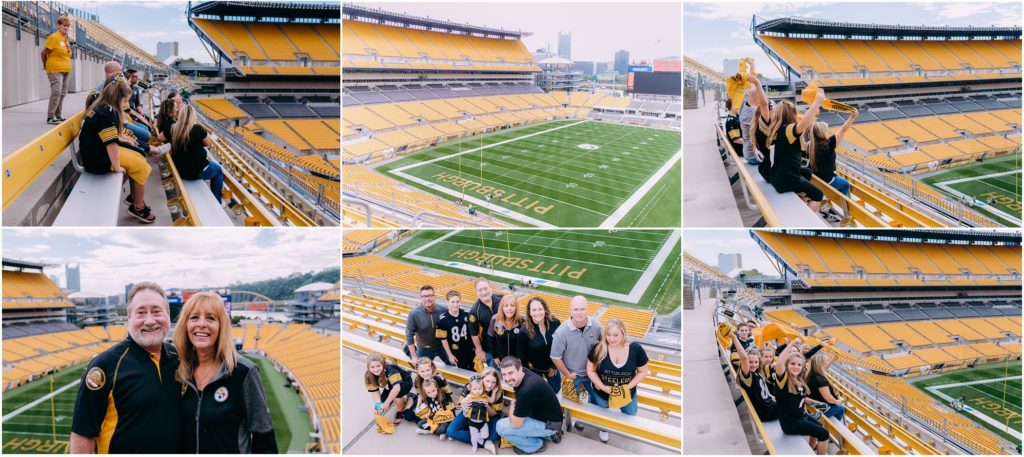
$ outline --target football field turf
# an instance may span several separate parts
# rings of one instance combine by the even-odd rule
[[[954,399],[964,398],[966,407],[961,414],[998,434],[1014,444],[1020,444],[1022,420],[1021,415],[1022,388],[1021,377],[1021,361],[1003,362],[957,371],[913,383],[919,388],[948,405]],[[1010,431],[1003,430],[1008,426]]]
[[[378,168],[387,175],[452,201],[460,200],[516,223],[535,226],[577,227],[676,227],[680,225],[681,136],[680,132],[583,120],[565,120],[500,131],[481,137],[466,138],[417,153]]]
[[[922,181],[955,198],[965,196],[974,197],[980,204],[974,209],[1009,226],[1019,226],[1021,217],[1021,158],[1018,154],[955,168],[946,172],[924,178]]]
[[[611,300],[645,308],[656,308],[663,312],[678,307],[680,240],[679,231],[659,230],[599,230],[466,230],[449,232],[421,231],[401,249],[391,253],[397,258],[471,276],[488,276],[501,283],[531,278],[539,288],[547,288],[564,295],[582,294],[600,301]]]

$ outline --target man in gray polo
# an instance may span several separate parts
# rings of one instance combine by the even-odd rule
[[[599,323],[588,316],[589,304],[584,296],[575,296],[570,302],[570,317],[569,322],[561,324],[555,331],[552,337],[551,359],[563,377],[573,381],[577,391],[582,384],[586,390],[593,404],[595,393],[586,372],[587,360],[592,349],[601,340],[601,327]]]

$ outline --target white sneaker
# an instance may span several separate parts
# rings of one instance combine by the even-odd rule
[[[609,432],[605,431],[600,431],[599,434],[599,439],[600,439],[602,443],[607,443],[609,440]]]
[[[166,143],[162,145],[155,148],[154,148],[157,153],[157,155],[163,155],[170,151],[171,145],[170,143]]]
[[[428,430],[420,428],[417,428],[416,431],[417,434],[422,434],[420,435],[426,434],[430,434],[432,433]]]
[[[489,451],[494,455],[496,455],[497,450],[494,444],[494,443],[489,440],[486,440],[483,445],[484,448]]]

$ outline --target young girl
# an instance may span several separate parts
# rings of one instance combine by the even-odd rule
[[[828,404],[829,408],[823,412],[823,416],[836,418],[842,422],[845,415],[845,408],[841,399],[839,398],[827,377],[826,373],[833,360],[827,353],[819,352],[809,358],[810,368],[807,372],[806,382],[810,390],[810,398],[816,401]]]
[[[137,143],[124,135],[125,125],[123,109],[127,104],[132,91],[123,76],[118,75],[108,80],[97,98],[87,109],[78,139],[84,169],[89,173],[103,174],[111,172],[124,173],[130,183],[130,197],[129,214],[145,223],[153,223],[156,219],[144,202],[145,184],[151,172],[151,167],[141,155],[118,146],[138,147]],[[145,144],[145,149],[154,154],[155,149]]]
[[[198,123],[198,116],[191,105],[187,104],[180,108],[176,121],[171,128],[172,159],[177,170],[182,179],[189,180],[209,180],[211,190],[218,202],[222,203],[222,197],[224,174],[219,164],[208,157],[207,148],[213,144],[206,129]]]
[[[474,374],[470,379],[468,385],[469,395],[467,396],[468,406],[463,412],[468,418],[472,446],[474,454],[480,445],[487,443],[487,438],[489,434],[488,423],[490,416],[488,415],[489,403],[489,398],[484,393],[483,383],[481,378]]]
[[[481,433],[481,436],[485,436],[483,447],[495,454],[497,449],[494,442],[499,439],[496,429],[496,424],[500,417],[503,409],[503,391],[500,384],[498,371],[492,367],[486,367],[480,377],[480,382],[483,388],[483,393],[486,398],[488,422],[487,427],[488,433]],[[473,444],[469,415],[471,405],[469,399],[469,395],[464,395],[461,401],[461,411],[449,425],[448,430],[448,438],[468,444]]]
[[[828,125],[823,122],[817,122],[811,129],[804,133],[802,140],[803,146],[809,157],[810,167],[815,175],[846,196],[850,196],[850,183],[843,178],[835,174],[836,164],[836,149],[842,142],[845,135],[858,115],[856,109],[834,135],[830,134]]]
[[[826,455],[830,433],[814,418],[807,415],[804,406],[805,398],[809,392],[809,388],[803,380],[804,376],[805,359],[800,350],[802,342],[799,338],[790,342],[781,353],[775,364],[778,412],[781,429],[787,434],[809,436],[809,443],[818,455]]]
[[[371,353],[367,358],[367,367],[364,377],[365,384],[375,401],[375,414],[386,415],[392,406],[396,406],[394,424],[401,424],[404,420],[403,416],[407,406],[406,397],[412,388],[412,382],[409,373],[400,369],[396,365],[386,364],[383,356],[378,353]]]
[[[449,424],[454,417],[455,404],[452,400],[450,395],[443,391],[435,379],[429,378],[421,383],[416,410],[419,418],[417,434],[437,434],[443,441],[447,436],[446,432]]]
[[[756,347],[752,347],[744,352],[738,353],[739,366],[736,374],[738,384],[746,393],[758,416],[761,421],[770,421],[778,418],[775,399],[770,390],[768,384],[759,371],[761,359],[761,350]],[[732,335],[735,347],[741,346],[737,332]]]
[[[513,293],[503,296],[499,304],[499,310],[492,318],[488,330],[488,336],[490,340],[490,347],[495,364],[500,366],[501,359],[510,355],[522,358],[519,352],[519,339],[522,333],[521,328],[523,321],[518,309],[517,298]]]
[[[817,212],[824,197],[823,193],[809,181],[811,170],[801,166],[803,152],[798,138],[813,125],[825,96],[823,91],[819,91],[806,113],[798,121],[796,108],[790,101],[782,101],[772,114],[772,121],[769,128],[768,144],[774,145],[774,157],[770,182],[777,192],[802,192],[811,200],[808,205],[813,211]]]
[[[170,143],[172,134],[171,129],[175,122],[181,105],[181,101],[176,92],[170,92],[165,100],[161,103],[156,120],[158,131],[158,140],[166,143]]]

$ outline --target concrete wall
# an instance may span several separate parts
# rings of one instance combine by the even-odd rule
[[[49,98],[49,84],[41,62],[40,54],[45,38],[40,36],[38,47],[35,43],[34,34],[22,33],[21,40],[16,39],[16,29],[11,25],[3,24],[2,35],[3,56],[2,73],[3,88],[2,93],[2,107],[4,108]],[[103,74],[102,66],[104,62],[78,49],[74,56],[69,92],[75,92],[94,89],[101,81]]]

